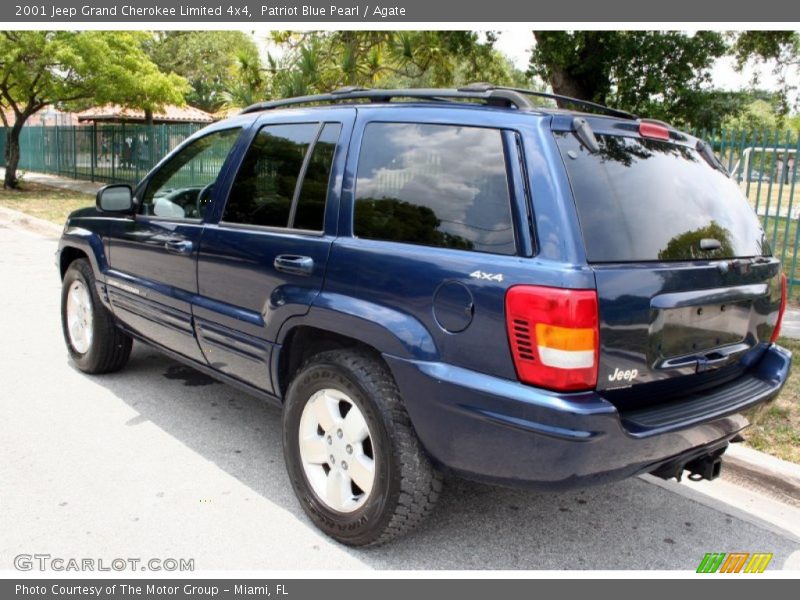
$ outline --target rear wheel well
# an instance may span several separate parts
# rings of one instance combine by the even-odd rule
[[[383,362],[383,358],[376,349],[356,339],[343,335],[314,327],[300,326],[295,328],[290,332],[282,345],[278,368],[278,386],[281,397],[285,394],[294,373],[308,360],[319,353],[337,349],[359,349],[374,355],[377,359]]]
[[[61,252],[60,257],[60,272],[62,280],[71,263],[79,259],[88,259],[88,256],[83,251],[73,247],[64,247]]]

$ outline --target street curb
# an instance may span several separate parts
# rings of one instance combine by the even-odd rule
[[[50,222],[7,207],[0,206],[0,224],[11,225],[50,238],[56,239],[60,237],[62,231],[62,227]]]
[[[786,497],[794,503],[800,502],[800,465],[785,461],[761,452],[739,445],[731,444],[724,456],[724,468],[730,471],[735,475],[756,485]]]

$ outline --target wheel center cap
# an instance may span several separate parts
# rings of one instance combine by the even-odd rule
[[[331,466],[338,469],[346,469],[349,460],[352,455],[346,451],[349,445],[343,436],[340,438],[336,431],[331,434],[331,443],[329,444],[330,458],[333,463]]]

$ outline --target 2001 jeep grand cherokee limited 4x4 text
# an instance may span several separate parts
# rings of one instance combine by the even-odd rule
[[[63,280],[63,330],[71,358],[86,373],[106,373],[124,367],[135,338],[247,392],[282,406],[285,458],[291,483],[306,513],[322,531],[349,545],[379,544],[413,527],[432,509],[440,491],[442,470],[482,481],[559,491],[643,474],[717,476],[722,453],[749,423],[744,413],[774,398],[788,377],[791,354],[775,344],[786,299],[786,283],[752,209],[704,142],[664,124],[572,99],[584,112],[534,106],[529,92],[480,84],[457,90],[340,90],[331,94],[259,104],[193,135],[162,160],[135,188],[113,184],[98,192],[97,207],[76,211],[66,223],[57,258]]]

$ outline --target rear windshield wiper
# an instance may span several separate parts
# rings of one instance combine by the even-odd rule
[[[590,153],[596,153],[600,151],[600,145],[591,127],[586,119],[581,117],[575,117],[572,122],[572,125],[575,135],[578,139]]]
[[[711,167],[720,171],[729,177],[731,175],[714,153],[711,145],[702,140],[698,140],[695,149]]]

